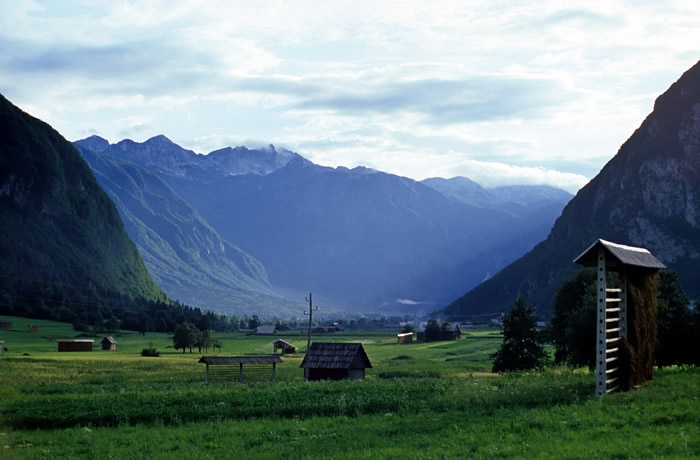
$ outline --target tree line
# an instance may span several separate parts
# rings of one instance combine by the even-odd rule
[[[594,269],[583,269],[562,283],[556,295],[554,316],[549,327],[538,331],[534,309],[526,305],[525,299],[518,297],[512,310],[505,315],[503,323],[504,342],[494,356],[493,372],[538,369],[548,365],[548,355],[545,350],[545,344],[550,341],[555,347],[554,363],[595,368],[596,331],[596,275]],[[657,367],[673,365],[700,365],[700,356],[697,352],[697,343],[700,336],[700,301],[696,301],[693,307],[683,288],[676,273],[669,270],[660,270],[657,294],[657,334],[653,361]]]

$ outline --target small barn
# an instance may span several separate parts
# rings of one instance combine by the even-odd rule
[[[117,341],[111,336],[107,336],[102,339],[101,343],[102,347],[102,350],[109,351],[116,351],[117,343]]]
[[[262,326],[258,326],[255,330],[255,334],[258,335],[273,335],[277,333],[277,329],[275,325],[264,325]]]
[[[228,357],[214,356],[204,356],[197,362],[205,364],[205,383],[212,381],[229,382],[238,381],[242,383],[248,381],[276,381],[276,364],[283,362],[278,355],[250,355],[248,356],[232,356]]]
[[[458,324],[446,324],[441,328],[442,336],[442,340],[456,340],[461,338],[462,334]]]
[[[308,371],[307,376],[308,380],[330,380],[353,379],[365,379],[365,368],[373,368],[361,343],[312,343],[300,366]]]
[[[626,391],[652,378],[657,328],[656,318],[657,308],[658,270],[666,267],[649,250],[598,239],[573,262],[596,269],[596,396],[600,397],[615,391]]]
[[[4,355],[6,348],[5,346],[6,342],[4,341],[0,341],[0,355]]]
[[[89,352],[93,351],[94,340],[88,339],[76,339],[72,340],[58,340],[58,352]]]
[[[277,353],[280,349],[282,354],[294,354],[297,350],[295,346],[285,341],[280,339],[281,340],[276,340],[273,344],[273,353]]]
[[[28,332],[31,333],[38,333],[38,326],[33,324],[28,326]]]
[[[13,328],[13,322],[11,321],[4,320],[0,320],[0,329],[9,329]]]
[[[413,342],[413,332],[407,332],[405,333],[401,333],[397,334],[398,344],[408,344]]]

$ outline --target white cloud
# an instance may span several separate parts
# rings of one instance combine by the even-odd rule
[[[192,150],[209,151],[232,142],[272,143],[293,148],[311,159],[329,165],[365,165],[419,179],[431,175],[453,176],[462,174],[488,185],[503,183],[545,183],[576,191],[604,165],[652,108],[653,100],[698,59],[700,5],[693,2],[570,2],[448,1],[441,2],[415,1],[361,2],[269,1],[264,6],[242,1],[170,1],[60,2],[38,1],[0,3],[0,89],[9,99],[47,121],[72,140],[95,131],[114,141],[124,134],[146,138],[162,133]]]

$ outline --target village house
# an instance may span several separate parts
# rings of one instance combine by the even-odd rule
[[[365,379],[365,368],[373,368],[361,343],[312,343],[300,366],[302,368],[307,370],[307,380],[330,380],[353,379]]]
[[[92,352],[93,348],[94,340],[88,339],[75,339],[71,340],[57,340],[58,348],[58,352]]]
[[[102,346],[102,350],[109,351],[116,351],[117,342],[116,341],[112,336],[107,336],[102,339],[101,344]]]

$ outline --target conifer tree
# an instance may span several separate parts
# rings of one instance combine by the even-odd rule
[[[518,298],[512,310],[504,316],[503,328],[504,342],[494,356],[493,372],[501,372],[537,369],[544,367],[547,356],[541,335],[537,328],[537,321],[532,308],[527,307],[524,298]]]

